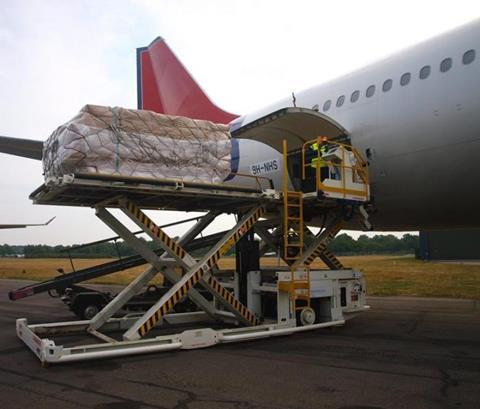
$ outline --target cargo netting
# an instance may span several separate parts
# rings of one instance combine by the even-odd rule
[[[158,179],[176,179],[206,183],[220,183],[231,173],[231,138],[227,125],[213,123],[209,121],[159,114],[149,111],[86,105],[75,118],[57,128],[44,144],[43,165],[46,180],[61,177],[67,174],[80,174],[112,175]]]

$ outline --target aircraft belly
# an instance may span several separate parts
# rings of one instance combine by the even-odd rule
[[[375,177],[372,181],[372,190],[378,212],[371,217],[376,230],[410,230],[443,228],[447,225],[452,228],[480,227],[480,192],[477,188],[480,172],[480,138],[439,148],[402,154],[380,161],[376,165]]]
[[[472,97],[462,85],[453,81],[447,85],[451,88],[435,92],[431,89],[419,89],[417,93],[397,101],[389,101],[385,98],[376,108],[377,112],[373,116],[364,111],[354,117],[338,121],[351,130],[352,144],[365,154],[367,149],[371,149],[373,155],[370,159],[371,190],[378,211],[371,217],[376,231],[405,231],[425,229],[480,227],[480,193],[476,188],[480,175],[480,127],[477,114],[480,104],[477,94]]]

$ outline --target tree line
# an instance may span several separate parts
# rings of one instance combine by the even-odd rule
[[[419,235],[405,234],[400,238],[393,235],[376,235],[372,237],[368,237],[367,235],[360,235],[357,240],[354,239],[347,234],[339,234],[329,246],[329,247],[333,252],[340,255],[385,254],[414,254],[419,245]]]
[[[6,244],[0,245],[0,257],[15,256],[19,256],[27,258],[63,258],[71,256],[73,258],[116,258],[129,256],[135,254],[121,239],[114,242],[100,243],[84,247],[77,248],[79,245],[67,246],[59,245],[55,246],[43,245],[10,245]],[[370,238],[366,235],[362,235],[355,239],[345,233],[337,236],[328,247],[335,253],[341,255],[384,254],[413,254],[418,247],[418,235],[405,234],[400,238],[393,235],[376,235]],[[205,251],[197,250],[191,255],[198,256],[202,256]],[[156,248],[155,244],[151,241],[145,241],[152,249]],[[235,255],[234,248],[226,255]]]

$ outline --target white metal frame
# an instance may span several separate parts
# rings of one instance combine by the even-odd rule
[[[17,335],[34,353],[45,366],[51,363],[62,363],[87,360],[91,359],[108,358],[130,355],[169,351],[183,349],[195,349],[213,346],[217,344],[245,341],[283,335],[288,335],[300,332],[335,326],[343,325],[346,320],[340,320],[300,327],[274,324],[270,325],[262,325],[253,327],[216,330],[209,328],[204,328],[184,331],[179,334],[159,336],[154,338],[131,341],[123,341],[67,347],[57,345],[50,338],[40,338],[35,331],[58,330],[58,324],[46,324],[28,325],[27,319],[17,319]],[[81,321],[65,322],[63,325],[78,326],[85,326],[88,322]]]
[[[134,235],[102,205],[96,206],[97,216],[116,232],[133,249],[148,261],[151,266],[131,283],[101,311],[92,320],[30,325],[25,317],[16,321],[17,335],[44,364],[66,362],[183,349],[203,348],[223,343],[236,342],[290,334],[345,324],[345,316],[366,310],[365,301],[365,286],[361,273],[351,270],[323,270],[311,271],[307,276],[310,298],[319,298],[325,301],[327,319],[323,322],[302,326],[297,323],[297,309],[292,294],[282,282],[292,282],[317,257],[325,255],[326,247],[341,228],[342,219],[340,215],[333,218],[320,235],[312,237],[301,257],[290,266],[291,271],[278,272],[276,284],[262,283],[262,272],[249,272],[247,283],[247,307],[240,303],[213,275],[219,258],[256,224],[265,211],[263,204],[244,209],[244,216],[198,262],[181,247],[197,236],[218,214],[210,212],[178,240],[170,238],[134,204],[118,197],[116,205],[166,251],[160,258]],[[173,285],[147,312],[128,315],[122,318],[113,318],[123,305],[154,277],[160,271]],[[248,326],[241,328],[215,329],[208,327],[180,331],[174,334],[145,337],[150,330],[161,328],[164,322],[174,325],[208,323],[235,325],[241,323]],[[274,292],[277,296],[277,317],[270,322],[261,323],[261,293]],[[82,334],[95,336],[101,343],[72,346],[57,345],[53,338],[59,335]],[[202,311],[191,313],[168,313],[183,297],[189,297]],[[275,235],[283,232],[278,228],[271,233],[260,222],[258,232],[264,242],[263,252],[266,248],[275,246]],[[354,287],[362,289],[354,304],[340,305],[341,287],[350,285],[348,292],[352,292]],[[210,303],[193,287],[197,282],[212,294],[216,303]],[[122,331],[122,341],[112,337],[114,331]],[[177,275],[172,266],[180,267],[186,272],[182,275]],[[217,303],[222,306],[222,310],[216,308]]]
[[[237,342],[290,334],[334,326],[344,325],[349,316],[369,309],[365,304],[365,284],[361,273],[353,270],[319,270],[310,272],[312,298],[330,299],[331,320],[306,326],[298,326],[288,292],[278,291],[278,282],[289,281],[291,272],[279,272],[277,285],[261,284],[260,272],[250,272],[248,286],[249,308],[259,313],[258,299],[262,292],[277,292],[277,320],[266,324],[243,328],[213,329],[209,327],[190,329],[173,334],[155,336],[151,338],[118,341],[108,336],[99,339],[104,342],[74,346],[56,345],[53,337],[61,335],[71,335],[86,334],[93,321],[75,321],[71,322],[29,325],[26,318],[18,319],[16,325],[18,337],[28,346],[44,365],[94,359],[176,350],[202,348],[224,343]],[[199,323],[207,324],[216,322],[209,314],[203,311],[189,313],[176,313],[167,315],[156,325],[160,327],[164,320],[172,325]],[[132,314],[122,318],[109,318],[100,328],[102,334],[121,331],[130,328],[142,314]],[[353,305],[340,306],[340,287],[349,283],[361,283],[362,293],[358,303]],[[236,318],[231,312],[216,310],[216,316],[223,318],[224,323],[235,324]]]

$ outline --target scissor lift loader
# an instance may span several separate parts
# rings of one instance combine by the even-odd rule
[[[29,324],[26,318],[17,320],[17,334],[39,358],[43,364],[180,349],[201,348],[217,344],[262,338],[340,325],[351,315],[365,310],[365,284],[361,273],[345,267],[326,247],[343,226],[346,208],[350,210],[347,216],[366,218],[362,205],[369,200],[368,172],[365,164],[353,147],[329,141],[330,147],[338,154],[356,159],[346,161],[336,160],[331,162],[336,168],[336,179],[322,178],[317,168],[315,196],[293,188],[289,180],[288,168],[289,152],[284,142],[284,186],[277,191],[266,178],[256,178],[256,187],[248,188],[232,185],[214,185],[171,180],[153,181],[135,178],[106,177],[76,174],[50,181],[31,194],[34,203],[93,207],[96,215],[145,260],[151,265],[127,286],[91,320],[44,324]],[[278,252],[283,261],[283,267],[245,271],[238,267],[229,281],[219,279],[219,260],[246,235],[253,237],[252,230],[261,238],[258,257],[270,250]],[[145,209],[207,211],[197,222],[178,239],[172,238],[145,213]],[[236,224],[224,233],[205,255],[198,260],[184,249],[221,213],[232,213],[238,216]],[[115,318],[115,314],[160,272],[172,286],[149,310]],[[110,210],[119,209],[165,251],[160,256],[135,235]],[[317,235],[312,232],[304,221],[304,207],[315,206],[324,213],[324,226]],[[54,336],[86,334],[90,341],[82,345],[56,344]],[[187,297],[198,306],[199,312],[173,313],[174,305]],[[318,256],[329,268],[321,270],[311,268],[312,263]],[[241,296],[238,283],[246,279],[246,296]],[[206,291],[212,296],[213,302],[202,295]],[[313,143],[318,139],[304,143],[303,150]],[[302,167],[307,166],[304,155]]]

